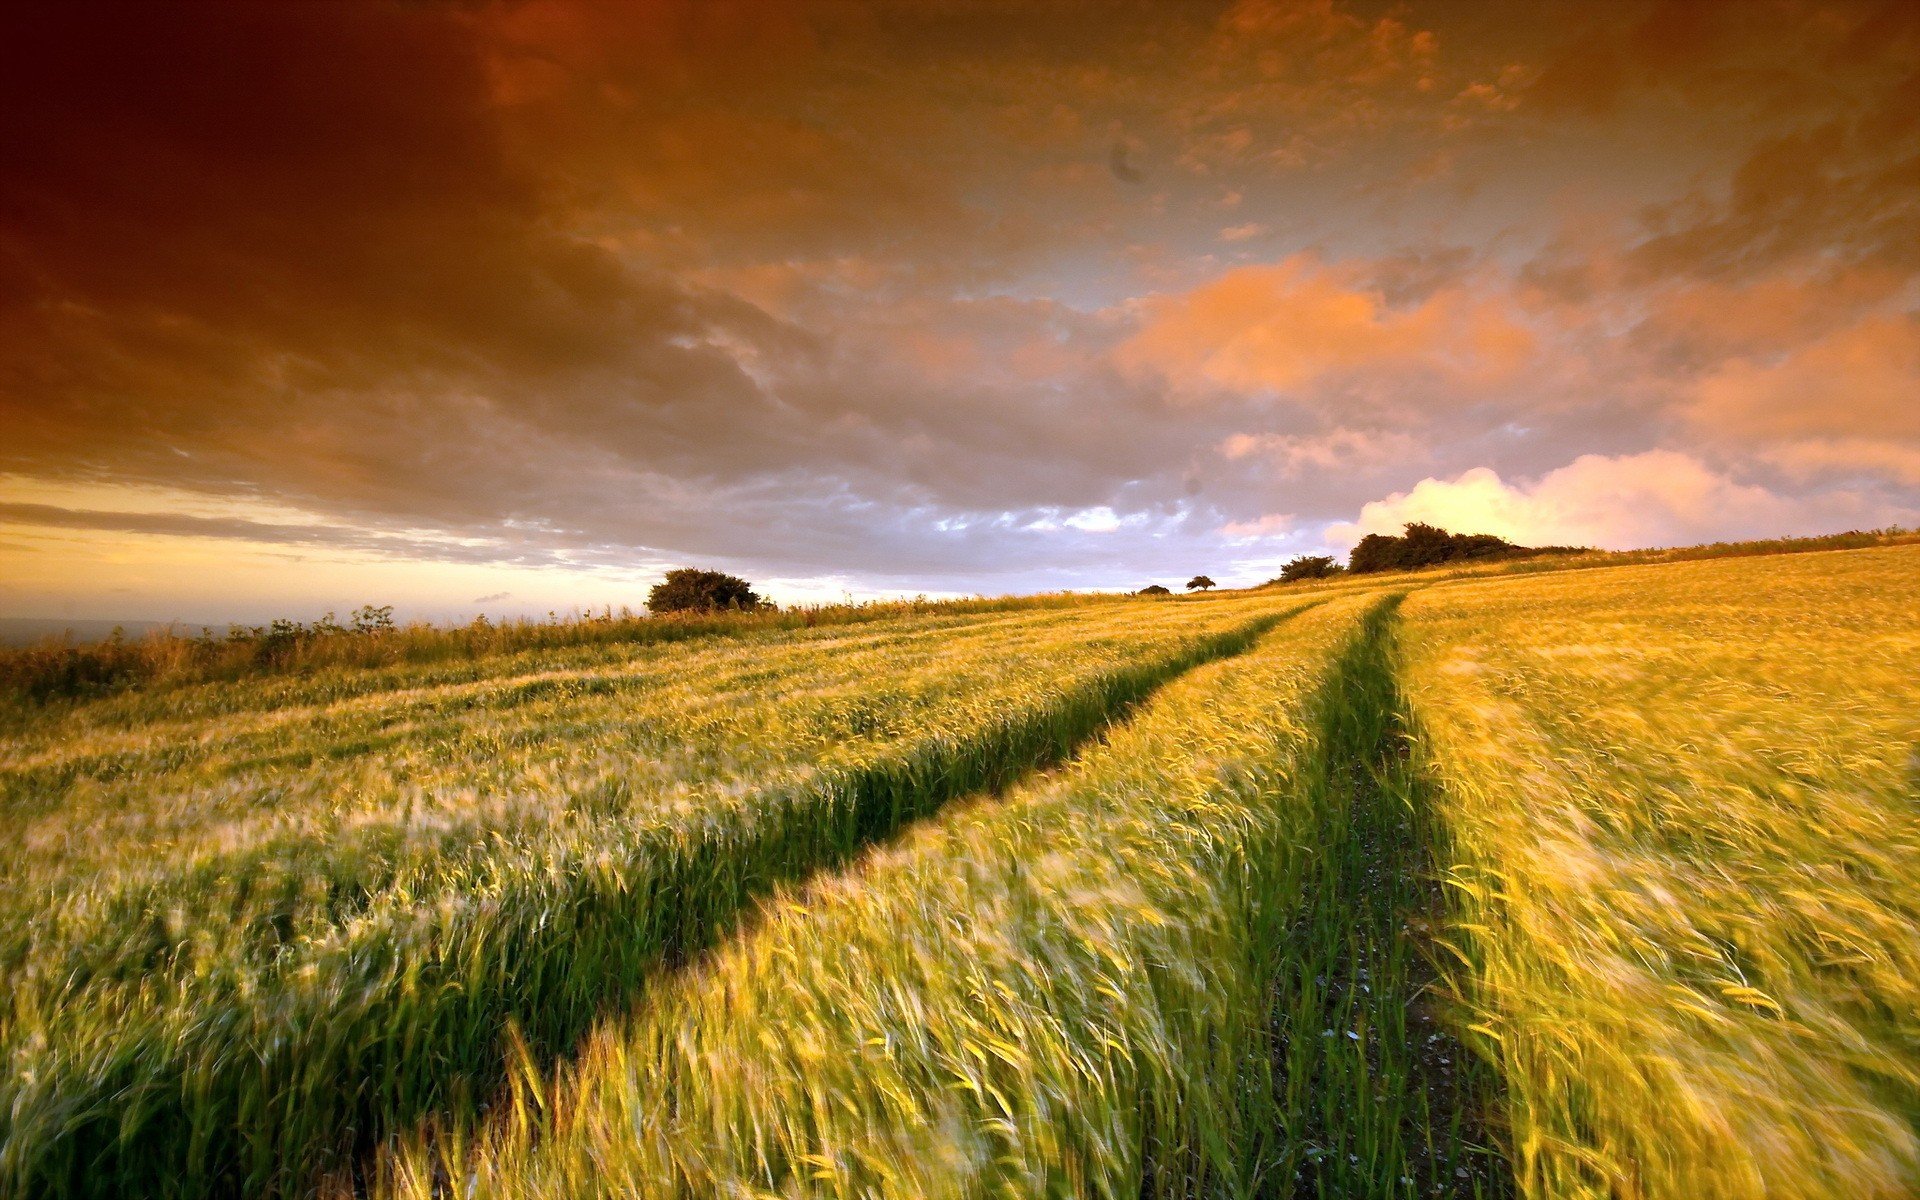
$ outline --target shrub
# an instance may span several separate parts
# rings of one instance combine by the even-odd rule
[[[1171,590],[1162,585],[1150,584],[1133,594],[1140,596],[1165,596],[1171,594]]]
[[[751,611],[761,607],[763,602],[747,581],[725,573],[689,568],[668,571],[663,582],[652,588],[647,601],[649,610],[656,614],[675,612],[729,610]]]

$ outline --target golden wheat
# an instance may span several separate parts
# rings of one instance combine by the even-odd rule
[[[1916,742],[1920,742],[1920,549],[1908,547],[1827,555],[1681,564],[1430,588],[1407,603],[1407,681],[1428,764],[1441,782],[1462,920],[1463,986],[1510,1094],[1515,1166],[1527,1195],[1685,1200],[1910,1196],[1920,1187],[1920,821],[1916,822]]]
[[[900,623],[696,649],[572,650],[563,665],[526,660],[483,677],[299,705],[266,680],[266,711],[236,718],[236,683],[139,706],[107,700],[112,714],[50,714],[49,729],[15,744],[6,767],[8,806],[26,830],[0,894],[0,964],[9,987],[0,1024],[9,1057],[0,1176],[21,1186],[105,1195],[131,1187],[192,1194],[282,1186],[312,1163],[409,1114],[466,1105],[498,1068],[501,1031],[514,1020],[545,1053],[564,1049],[604,1001],[635,985],[661,957],[695,948],[768,886],[836,860],[950,798],[1058,757],[1167,676],[1243,641],[1277,612],[1275,598],[1184,605],[1102,605],[988,618],[969,625]],[[181,711],[196,704],[216,715],[183,729]],[[95,736],[62,746],[55,730],[78,727]]]
[[[1310,811],[1303,788],[1314,741],[1310,703],[1363,604],[1348,599],[1295,618],[1244,658],[1202,670],[1164,690],[1136,720],[1066,773],[957,813],[846,875],[785,897],[753,931],[693,974],[655,989],[635,1016],[597,1035],[577,1069],[552,1086],[528,1078],[507,1115],[478,1143],[444,1136],[399,1157],[388,1178],[397,1193],[428,1197],[437,1178],[466,1178],[473,1196],[754,1195],[949,1197],[1000,1195],[1125,1198],[1244,1193],[1263,1123],[1271,1124],[1269,965],[1298,881]]]

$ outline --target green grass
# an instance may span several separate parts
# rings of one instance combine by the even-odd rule
[[[605,817],[513,842],[482,843],[487,853],[431,859],[425,870],[387,882],[378,902],[334,931],[321,927],[255,964],[221,929],[206,927],[209,950],[175,949],[158,975],[118,960],[102,986],[75,991],[64,974],[39,996],[14,1001],[6,1142],[0,1150],[0,1179],[22,1194],[251,1195],[283,1190],[420,1114],[472,1110],[500,1078],[507,1029],[515,1027],[537,1057],[565,1050],[607,1002],[628,993],[662,962],[702,947],[770,886],[833,864],[957,795],[995,787],[1067,753],[1126,707],[1195,663],[1241,649],[1273,616],[1224,606],[1202,611],[1190,633],[1161,634],[1048,678],[1044,660],[1027,656],[1041,686],[984,698],[987,704],[834,766],[683,801],[662,816],[635,822],[632,796],[589,797]],[[833,707],[835,728],[864,727],[888,715],[855,695]],[[170,882],[168,895],[204,904],[235,872]],[[260,864],[237,873],[241,903],[260,898]],[[298,861],[280,876],[295,897],[305,883]]]
[[[749,931],[682,976],[659,981],[628,1020],[610,1023],[555,1080],[529,1075],[484,1129],[443,1124],[400,1147],[385,1173],[387,1193],[426,1198],[447,1180],[467,1180],[473,1196],[709,1195],[1158,1197],[1254,1196],[1279,1157],[1272,998],[1310,849],[1319,701],[1327,668],[1355,633],[1365,600],[1340,601],[1289,619],[1249,654],[1205,668],[1171,685],[1063,771],[948,814],[846,874],[786,895]]]
[[[1500,1196],[1510,1194],[1510,1177],[1486,1127],[1496,1103],[1494,1078],[1454,1037],[1431,961],[1431,933],[1443,915],[1432,843],[1442,836],[1426,783],[1411,768],[1405,740],[1405,713],[1396,678],[1396,616],[1400,595],[1370,610],[1359,633],[1334,664],[1319,701],[1320,741],[1309,789],[1312,826],[1300,899],[1287,931],[1274,1002],[1279,1083],[1278,1157],[1268,1194],[1353,1197]]]
[[[1392,669],[1394,606],[1362,595],[1290,619],[1249,654],[1199,671],[1168,688],[1063,772],[953,813],[844,876],[786,895],[755,928],[682,977],[660,981],[629,1019],[603,1027],[573,1065],[551,1078],[529,1071],[485,1128],[436,1122],[394,1149],[377,1192],[394,1200],[425,1200],[460,1179],[475,1197],[713,1196],[1122,1198],[1503,1196],[1510,1178],[1480,1129],[1492,1083],[1443,1030],[1417,923],[1438,917],[1426,811],[1417,808]]]

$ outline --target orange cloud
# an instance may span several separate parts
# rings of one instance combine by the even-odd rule
[[[1497,302],[1475,297],[1460,285],[1442,287],[1415,304],[1394,307],[1352,267],[1326,266],[1310,255],[1297,255],[1278,264],[1233,270],[1184,294],[1157,297],[1145,303],[1140,330],[1117,350],[1117,361],[1129,371],[1153,370],[1186,391],[1220,388],[1242,392],[1287,391],[1308,387],[1325,377],[1340,374],[1438,373],[1489,382],[1507,379],[1523,365],[1534,348],[1534,337]]]
[[[1265,513],[1296,513],[1290,541],[1424,475],[1498,466],[1512,511],[1533,514],[1573,486],[1559,472],[1517,485],[1512,472],[1648,447],[1754,458],[1821,514],[1820,482],[1844,473],[1895,498],[1895,480],[1920,487],[1912,320],[1920,274],[1920,10],[1909,0],[1796,0],[1761,18],[1734,0],[1502,9],[1425,0],[1223,0],[1211,5],[1069,5],[816,3],[812,0],[551,0],[315,5],[179,0],[170,5],[12,5],[0,24],[0,469],[33,480],[159,485],[255,507],[223,539],[275,536],[293,546],[422,529],[500,557],[596,553],[608,562],[730,556],[752,577],[896,577],[931,590],[1126,582],[1158,561],[1185,567]],[[57,528],[138,538],[103,505],[74,503]],[[532,589],[504,579],[460,584],[462,596]],[[314,515],[274,518],[264,500]]]
[[[1767,461],[1796,476],[1804,477],[1869,474],[1883,475],[1911,486],[1920,487],[1920,446],[1862,437],[1825,437],[1802,440],[1768,448],[1762,455]]]
[[[1920,318],[1911,315],[1870,317],[1770,361],[1744,357],[1730,359],[1705,376],[1693,389],[1687,414],[1699,430],[1723,442],[1759,448],[1762,458],[1798,476],[1878,474],[1912,485],[1920,485]]]
[[[1700,425],[1721,436],[1759,440],[1787,440],[1809,437],[1855,436],[1886,440],[1920,440],[1920,319],[1907,315],[1870,318],[1769,363],[1743,358],[1728,361],[1696,385],[1690,415]]]
[[[1366,20],[1327,0],[1241,0],[1222,19],[1219,34],[1222,54],[1247,56],[1263,79],[1312,81],[1362,87],[1376,87],[1409,78],[1416,82],[1431,67],[1439,47],[1432,31],[1413,29],[1392,15]]]
[[[1907,282],[1902,275],[1870,264],[1813,278],[1773,277],[1742,285],[1713,281],[1684,284],[1658,295],[1642,331],[1697,356],[1763,356],[1843,328],[1895,295]]]
[[[1309,435],[1234,433],[1220,444],[1220,454],[1230,461],[1256,459],[1271,466],[1282,478],[1318,471],[1349,470],[1356,468],[1376,469],[1386,464],[1419,462],[1423,455],[1418,439],[1403,433],[1340,428],[1325,433]]]
[[[1277,513],[1264,515],[1253,519],[1229,522],[1221,527],[1219,531],[1222,535],[1240,541],[1255,541],[1266,538],[1283,536],[1292,533],[1299,523],[1295,514]]]

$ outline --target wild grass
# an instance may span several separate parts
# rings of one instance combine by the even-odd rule
[[[577,1065],[550,1079],[526,1070],[488,1128],[429,1126],[388,1156],[377,1192],[389,1200],[424,1200],[457,1181],[473,1196],[535,1197],[768,1195],[849,1196],[1502,1196],[1509,1176],[1479,1136],[1485,1081],[1440,1024],[1419,951],[1435,907],[1425,824],[1399,732],[1391,608],[1363,595],[1294,618],[1247,656],[1202,670],[1163,691],[1132,723],[1058,776],[963,811],[838,879],[786,896],[754,931],[687,976],[659,983],[632,1017],[598,1033]]]
[[[1920,940],[1920,607],[1920,548],[1903,546],[1818,556],[1687,563],[1426,589],[1407,601],[1408,685],[1425,759],[1444,787],[1464,997],[1507,1088],[1517,1182],[1527,1196],[1718,1200],[1913,1196],[1920,1186]]]
[[[407,666],[585,646],[633,646],[940,615],[963,615],[1121,603],[1122,598],[1103,594],[1062,592],[1042,595],[868,602],[648,616],[625,609],[548,616],[547,621],[478,619],[465,625],[356,621],[342,627],[330,614],[317,622],[276,621],[265,627],[233,626],[223,633],[169,629],[87,643],[50,637],[30,646],[0,650],[0,702],[29,709],[52,702],[97,696],[133,687],[239,679],[261,673],[305,674],[332,669]]]
[[[1066,771],[954,813],[845,875],[785,895],[751,931],[684,976],[658,982],[632,1016],[595,1035],[576,1066],[549,1080],[528,1071],[495,1118],[479,1131],[441,1124],[388,1159],[383,1193],[425,1199],[452,1183],[470,1196],[696,1196],[947,1197],[1003,1195],[1110,1198],[1285,1195],[1275,1086],[1272,989],[1310,849],[1310,793],[1318,744],[1316,699],[1366,600],[1333,602],[1288,621],[1248,654],[1177,681]]]
[[[195,731],[134,729],[122,744],[69,751],[45,739],[18,761],[8,803],[38,813],[31,844],[15,857],[29,881],[7,892],[8,1054],[0,1191],[55,1195],[247,1195],[289,1190],[311,1172],[426,1111],[464,1111],[490,1092],[510,1025],[539,1056],[566,1049],[606,1003],[630,991],[663,961],[701,947],[768,887],[830,864],[957,794],[995,786],[1068,752],[1125,706],[1192,664],[1242,646],[1277,610],[1260,603],[1097,607],[1007,617],[966,630],[893,631],[730,656],[725,646],[648,663],[630,679],[618,666],[436,689],[384,702],[371,697]],[[164,832],[151,865],[130,861],[129,848]]]
[[[710,653],[773,656],[804,655],[810,647],[899,643],[929,632],[1008,628],[1054,615],[1044,610],[976,614],[939,614],[789,630],[741,628],[721,637],[634,643],[588,643],[540,649],[507,648],[490,655],[412,664],[318,666],[303,672],[247,671],[228,679],[181,680],[46,703],[0,703],[0,729],[9,745],[20,750],[77,744],[89,753],[98,740],[114,742],[175,726],[171,732],[192,737],[233,724],[252,727],[283,720],[298,720],[315,711],[358,700],[377,708],[397,700],[408,704],[426,692],[514,680],[530,682],[595,671],[664,669],[686,657],[697,661]]]
[[[66,893],[76,877],[171,874],[273,843],[326,843],[350,858],[353,838],[407,831],[409,840],[432,844],[498,817],[544,819],[597,786],[691,785],[720,774],[747,775],[812,764],[835,747],[904,736],[914,730],[912,715],[1020,683],[1010,677],[1030,655],[1033,677],[1110,660],[1161,635],[1107,610],[1066,616],[1019,614],[959,626],[910,623],[764,641],[545,657],[513,656],[477,675],[416,672],[378,690],[351,689],[342,699],[316,687],[303,704],[283,704],[279,680],[201,687],[187,707],[178,695],[116,698],[41,722],[0,752],[0,798],[23,837],[0,854],[10,861],[4,892],[19,892],[42,880]],[[166,850],[144,865],[134,847]],[[1176,622],[1155,628],[1179,636]]]

